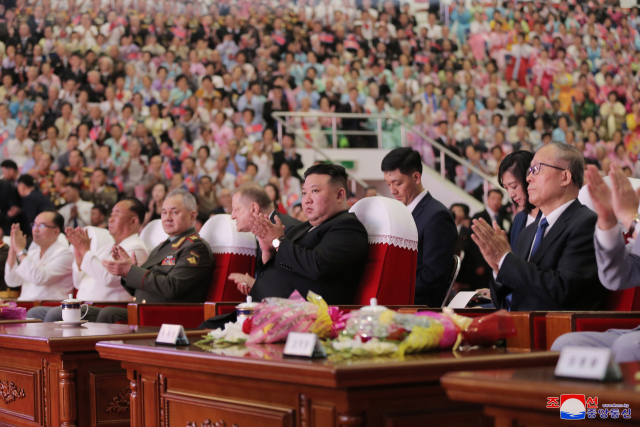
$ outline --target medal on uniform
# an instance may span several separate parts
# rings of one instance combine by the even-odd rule
[[[162,261],[161,265],[164,266],[175,266],[176,263],[174,255],[169,255]]]

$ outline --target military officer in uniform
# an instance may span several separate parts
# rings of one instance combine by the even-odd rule
[[[112,274],[122,277],[122,286],[140,303],[201,303],[205,301],[212,275],[214,263],[209,245],[200,238],[193,227],[197,213],[196,201],[193,195],[182,189],[178,189],[170,192],[165,199],[162,210],[162,225],[169,238],[154,249],[145,263],[140,266],[136,265],[135,255],[131,256],[119,247],[114,247],[113,254],[114,261],[104,260],[102,265]],[[127,308],[108,307],[101,310],[96,321],[100,323],[114,323],[127,320]]]
[[[107,184],[107,174],[105,170],[97,167],[93,172],[91,176],[91,182],[89,191],[83,191],[83,199],[90,202],[96,205],[104,206],[109,214],[118,200],[118,193],[116,188]]]

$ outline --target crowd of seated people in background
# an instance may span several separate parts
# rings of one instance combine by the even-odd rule
[[[165,302],[201,302],[207,292],[187,286],[193,275],[204,278],[210,273],[210,250],[196,232],[213,214],[233,214],[239,227],[256,235],[260,246],[259,269],[269,279],[235,277],[243,292],[258,297],[283,296],[292,289],[323,289],[331,302],[346,303],[355,290],[341,287],[331,268],[314,276],[296,255],[336,241],[315,238],[315,227],[347,227],[353,235],[353,278],[359,275],[366,252],[362,227],[345,209],[356,201],[347,189],[343,169],[321,164],[304,172],[298,148],[308,142],[318,148],[377,148],[376,137],[339,132],[383,129],[381,147],[392,150],[381,163],[381,174],[393,196],[412,212],[419,238],[415,303],[440,306],[446,292],[454,253],[464,255],[459,281],[472,289],[485,286],[496,307],[512,310],[560,310],[599,309],[607,289],[621,289],[615,271],[635,265],[635,255],[624,256],[621,266],[610,263],[621,246],[612,218],[635,225],[638,219],[616,204],[620,194],[631,195],[622,178],[640,176],[637,158],[640,136],[640,16],[636,7],[626,11],[610,1],[541,3],[458,0],[445,9],[431,3],[426,23],[418,24],[410,5],[387,0],[209,1],[85,0],[81,2],[10,0],[0,4],[0,227],[11,243],[0,247],[6,285],[22,288],[21,299],[60,299],[75,287],[80,294],[101,288],[107,299],[135,298]],[[469,219],[469,207],[457,203],[448,210],[421,185],[423,164],[444,172],[447,178],[484,203],[486,209]],[[337,141],[333,140],[333,122],[325,117],[298,117],[290,121],[292,131],[279,135],[275,112],[388,113],[390,120],[359,118],[337,119]],[[611,196],[603,190],[595,214],[575,200],[586,175],[589,184],[602,187],[601,176],[611,175],[618,183]],[[171,238],[156,248],[137,247],[138,231],[157,218]],[[116,243],[110,249],[91,253],[82,226],[108,227]],[[172,272],[180,260],[161,256],[168,248],[198,254],[190,274]],[[488,190],[479,171],[498,179],[511,198],[510,204],[497,189]],[[126,319],[126,313],[108,310],[91,312],[91,318],[112,321]],[[471,167],[441,155],[433,140],[467,160]],[[298,286],[273,260],[306,277]],[[301,233],[306,226],[309,237],[288,243],[288,233]],[[62,232],[74,246],[73,251],[58,242]],[[60,314],[43,310],[38,316],[53,319]],[[56,282],[55,292],[43,291],[43,284]],[[320,257],[317,263],[335,263],[332,258]],[[308,209],[315,202],[322,210]]]

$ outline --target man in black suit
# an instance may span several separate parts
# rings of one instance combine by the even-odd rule
[[[250,220],[254,215],[261,214],[267,216],[273,224],[283,225],[285,234],[293,227],[302,223],[288,215],[278,212],[274,207],[273,203],[264,189],[256,183],[247,183],[239,187],[234,193],[232,200],[232,205],[231,218],[235,220],[238,232],[251,232],[251,227]],[[230,280],[234,280],[243,293],[247,294],[255,282],[255,278],[247,274],[233,273],[229,277]],[[256,263],[256,273],[263,267],[261,250],[258,247]]]
[[[10,235],[11,224],[18,221],[18,218],[14,218],[19,213],[21,205],[21,200],[16,187],[16,182],[18,175],[18,168],[16,163],[12,160],[7,159],[0,164],[0,168],[2,173],[2,179],[0,179],[0,226],[3,230],[5,235]]]
[[[287,99],[283,95],[283,90],[281,86],[275,85],[272,90],[273,99],[266,102],[263,107],[263,118],[265,121],[267,127],[271,129],[274,133],[277,131],[276,120],[272,117],[272,113],[282,111],[289,112],[289,104]]]
[[[55,209],[50,199],[46,196],[42,194],[40,190],[35,188],[36,184],[34,178],[30,175],[21,175],[18,179],[17,189],[22,201],[22,218],[21,228],[28,237],[31,237],[32,233],[32,229],[31,225],[39,214],[45,211]]]
[[[359,104],[357,99],[359,95],[357,88],[353,87],[349,91],[348,99],[346,103],[340,105],[339,112],[344,113],[363,113],[364,111],[361,105]],[[365,130],[366,119],[362,118],[358,118],[348,119],[346,118],[342,120],[342,129],[348,131],[361,131]],[[368,142],[367,138],[361,135],[347,135],[350,148],[368,148]]]
[[[489,225],[496,221],[500,227],[500,229],[508,231],[510,227],[510,219],[504,215],[502,202],[503,194],[499,189],[492,189],[488,191],[485,209],[484,210],[475,214],[471,220],[483,218]]]
[[[449,286],[449,281],[453,268],[455,246],[458,233],[453,217],[447,208],[437,200],[433,198],[423,186],[421,181],[422,169],[422,161],[419,153],[408,146],[392,150],[383,160],[381,168],[384,174],[384,178],[394,198],[404,204],[411,212],[418,230],[418,254],[415,293],[415,304],[433,307],[440,307],[445,299]]]
[[[597,219],[596,214],[576,200],[584,179],[584,160],[582,154],[575,147],[561,143],[553,143],[540,149],[533,159],[527,176],[529,201],[540,209],[539,219],[521,232],[513,253],[505,232],[489,225],[482,219],[474,221],[472,228],[474,232],[473,239],[478,245],[485,259],[494,271],[494,279],[491,284],[491,296],[495,306],[515,311],[552,310],[598,310],[605,299],[606,291],[599,281],[593,235]]]
[[[300,179],[299,169],[303,168],[303,164],[301,160],[301,155],[297,153],[293,136],[289,134],[284,134],[282,141],[282,150],[277,152],[273,153],[273,166],[276,176],[280,178],[280,168],[282,164],[286,162],[289,165],[292,175]]]
[[[262,267],[253,286],[245,286],[244,291],[249,290],[254,302],[270,297],[288,298],[296,289],[304,298],[310,290],[323,297],[329,305],[352,304],[367,261],[368,239],[366,229],[358,219],[347,210],[346,194],[347,178],[345,167],[337,165],[319,164],[311,167],[305,172],[305,182],[302,190],[304,211],[309,221],[291,228],[286,234],[282,225],[272,223],[266,215],[258,214],[251,217],[251,230],[257,237],[262,253]],[[201,328],[221,328],[225,323],[235,321],[235,313],[212,318],[202,323]]]

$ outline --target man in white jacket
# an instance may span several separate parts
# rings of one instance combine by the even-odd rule
[[[19,228],[19,224],[13,224],[11,228],[11,235],[10,248],[5,267],[5,280],[8,287],[22,287],[20,296],[18,300],[26,301],[41,300],[63,300],[73,291],[72,272],[73,252],[57,239],[62,232],[64,220],[62,216],[56,212],[46,211],[39,214],[32,225],[33,242],[27,251],[26,246],[26,237]]]
[[[84,301],[102,301],[129,302],[133,299],[120,284],[121,277],[111,275],[102,265],[102,260],[111,260],[112,247],[121,246],[131,257],[135,252],[135,257],[141,265],[148,258],[148,250],[138,234],[140,226],[144,219],[145,209],[141,202],[134,198],[125,198],[115,205],[108,222],[108,229],[115,242],[98,248],[95,253],[90,250],[91,241],[86,231],[79,227],[75,229],[70,228],[66,229],[67,236],[74,249],[75,262],[73,262],[73,284],[78,290],[77,299]],[[28,317],[35,317],[47,322],[62,320],[61,307],[35,307],[28,311]],[[90,306],[84,319],[95,322],[101,309]]]

